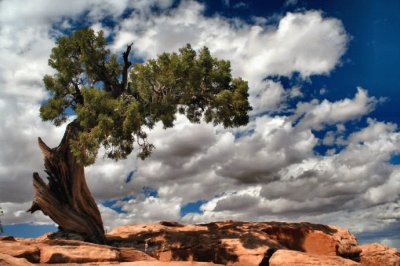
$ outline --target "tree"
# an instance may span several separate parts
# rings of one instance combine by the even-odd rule
[[[132,44],[127,46],[120,59],[106,48],[106,41],[102,32],[96,33],[90,29],[83,29],[58,39],[49,59],[49,65],[55,70],[55,74],[44,76],[44,84],[49,93],[49,99],[40,107],[40,116],[45,121],[51,121],[58,126],[68,121],[71,114],[75,114],[75,119],[67,125],[65,133],[59,145],[50,149],[39,137],[39,145],[44,155],[45,171],[48,175],[48,183],[44,182],[37,173],[33,174],[35,195],[30,212],[41,210],[64,230],[81,234],[88,241],[98,243],[106,243],[101,215],[85,181],[84,167],[94,163],[100,147],[103,147],[107,157],[117,160],[126,158],[135,148],[140,159],[144,159],[150,155],[154,147],[148,140],[146,131],[151,130],[157,122],[162,122],[165,128],[172,127],[177,112],[183,114],[192,122],[197,123],[202,120],[230,127],[245,125],[249,119],[247,113],[251,108],[248,102],[248,86],[246,81],[231,76],[230,62],[212,57],[206,46],[197,52],[188,45],[180,49],[178,53],[164,53],[144,63],[132,65],[129,60]]]

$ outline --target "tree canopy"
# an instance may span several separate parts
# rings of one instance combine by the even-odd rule
[[[44,76],[44,84],[49,93],[49,99],[40,107],[40,114],[43,120],[51,121],[58,126],[66,122],[69,115],[74,114],[77,118],[72,122],[79,132],[77,138],[70,140],[70,147],[77,160],[84,165],[93,164],[100,147],[104,147],[106,156],[116,160],[125,158],[137,147],[139,157],[143,159],[150,155],[154,147],[147,139],[146,128],[150,129],[160,120],[165,128],[172,127],[178,111],[183,114],[192,122],[197,123],[202,120],[216,124],[223,124],[226,128],[248,124],[249,117],[247,113],[251,108],[248,101],[248,83],[240,78],[232,78],[230,62],[213,57],[207,47],[195,51],[189,44],[173,53],[164,53],[144,63],[131,64],[129,57],[132,45],[128,45],[121,58],[109,50],[102,32],[96,33],[90,29],[81,29],[71,35],[59,38],[51,53],[49,64],[55,70],[55,74]]]

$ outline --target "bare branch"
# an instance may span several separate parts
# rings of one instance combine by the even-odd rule
[[[80,104],[83,105],[84,103],[84,99],[82,95],[79,87],[77,82],[73,81],[72,81],[75,91],[72,95],[73,96],[73,100],[74,100],[76,104]]]
[[[128,81],[127,83],[128,77],[128,72],[129,68],[132,64],[129,60],[129,55],[133,44],[132,42],[129,46],[128,44],[125,52],[123,52],[123,57],[124,63],[122,75],[122,82],[120,90],[123,92],[127,89]]]
[[[45,157],[49,157],[52,153],[51,149],[46,145],[40,137],[38,139],[38,143],[41,150]]]

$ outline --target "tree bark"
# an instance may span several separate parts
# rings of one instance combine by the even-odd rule
[[[33,174],[33,183],[35,194],[31,208],[27,211],[32,213],[39,210],[49,217],[65,231],[77,233],[83,236],[85,240],[94,243],[105,244],[106,240],[101,215],[94,199],[90,192],[85,179],[84,166],[78,163],[72,154],[69,145],[69,141],[76,138],[79,131],[75,121],[70,123],[67,127],[62,140],[58,146],[54,148],[50,148],[39,138],[39,146],[44,156],[44,161],[45,171],[48,175],[48,185],[44,182],[37,172]]]

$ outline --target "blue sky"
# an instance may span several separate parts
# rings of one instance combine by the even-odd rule
[[[400,57],[400,53],[398,47],[400,41],[399,37],[396,33],[400,24],[400,20],[396,13],[400,6],[400,1],[390,1],[384,4],[373,1],[339,1],[340,4],[334,5],[333,2],[329,2],[328,6],[322,6],[322,10],[342,20],[347,30],[352,37],[348,51],[345,56],[346,63],[332,75],[332,79],[328,78],[324,80],[321,84],[326,84],[327,87],[335,87],[335,93],[330,92],[328,96],[337,98],[345,96],[350,87],[361,86],[367,88],[374,96],[387,98],[387,102],[378,108],[372,115],[379,119],[399,122],[399,112],[397,107],[400,97],[398,86],[397,78],[399,74],[398,61]],[[317,6],[309,5],[312,7],[318,8]]]
[[[336,100],[351,96],[357,86],[365,87],[374,96],[387,98],[386,102],[372,113],[373,117],[384,120],[398,123],[400,115],[397,107],[400,100],[400,92],[398,85],[400,50],[398,49],[400,42],[398,31],[400,24],[400,19],[396,12],[400,9],[400,1],[388,1],[384,4],[376,1],[364,0],[347,1],[343,0],[335,1],[300,1],[292,1],[297,4],[284,5],[285,1],[225,1],[204,1],[208,7],[206,12],[210,15],[218,13],[230,17],[239,17],[248,21],[255,16],[267,17],[279,13],[294,12],[300,10],[306,10],[310,9],[321,10],[328,16],[332,16],[341,20],[347,32],[351,37],[348,48],[342,59],[342,65],[334,70],[327,76],[317,76],[311,77],[311,83],[307,84],[310,89],[323,87],[327,89],[326,97],[332,100]],[[241,3],[245,3],[247,8],[234,8]]]
[[[383,4],[376,1],[232,1],[183,1],[162,0],[140,1],[48,1],[40,4],[33,0],[21,7],[13,1],[0,1],[1,40],[0,55],[4,63],[0,68],[0,111],[4,114],[0,119],[0,143],[4,151],[0,156],[0,205],[6,213],[2,218],[6,234],[21,236],[36,236],[55,228],[48,218],[39,213],[32,215],[26,213],[33,195],[31,172],[43,170],[41,155],[35,142],[39,135],[51,146],[56,146],[64,131],[40,120],[38,114],[39,105],[47,96],[41,82],[42,75],[52,72],[46,62],[57,37],[85,25],[105,32],[112,52],[120,55],[127,44],[134,42],[131,61],[142,62],[164,51],[175,51],[187,43],[198,49],[205,45],[217,57],[231,60],[233,73],[249,81],[252,110],[250,125],[236,129],[226,129],[206,124],[190,124],[185,117],[178,116],[174,127],[165,131],[159,124],[149,135],[156,149],[152,157],[144,162],[137,160],[134,153],[125,161],[115,162],[99,157],[96,164],[86,169],[88,183],[97,201],[107,228],[130,223],[145,223],[169,220],[191,223],[229,219],[263,221],[273,220],[290,221],[304,221],[339,225],[350,229],[362,241],[376,241],[400,247],[400,241],[394,232],[398,231],[400,215],[400,156],[399,111],[400,95],[397,85],[399,53],[399,1],[388,1]]]

